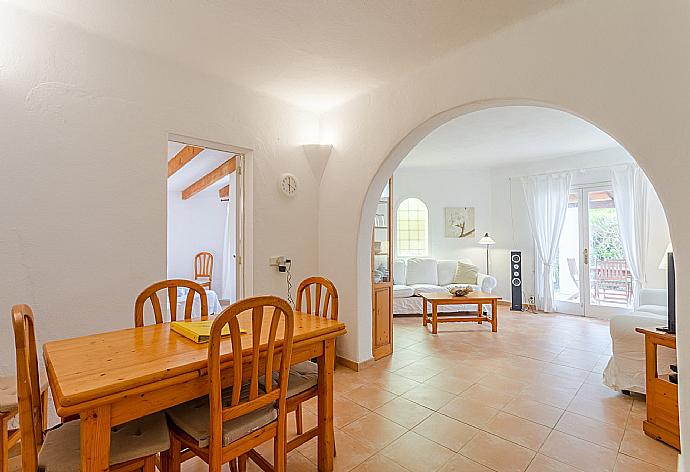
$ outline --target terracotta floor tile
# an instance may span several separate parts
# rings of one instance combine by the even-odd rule
[[[334,399],[333,411],[334,409],[334,425],[336,428],[340,428],[365,415],[371,411],[344,397],[336,396]]]
[[[676,471],[678,455],[676,450],[665,444],[649,437],[640,429],[635,428],[629,428],[625,431],[619,451],[624,454],[653,464],[663,469]]]
[[[488,432],[537,452],[552,430],[547,427],[533,422],[504,412],[499,412],[483,429]]]
[[[492,470],[476,462],[475,462],[460,454],[457,454],[447,462],[440,470],[440,472],[493,472]]]
[[[421,365],[417,363],[413,363],[395,371],[397,374],[412,380],[423,382],[427,380],[442,371],[441,369],[430,367],[425,365]]]
[[[525,397],[518,396],[509,403],[502,409],[503,411],[548,427],[553,428],[563,414],[563,410],[555,407],[537,402]]]
[[[356,403],[368,409],[373,410],[393,399],[397,396],[396,395],[386,390],[372,385],[366,385],[357,388],[346,393],[343,395]]]
[[[557,461],[541,454],[537,454],[528,468],[526,472],[581,472],[580,470],[563,463]]]
[[[386,446],[402,435],[407,432],[407,429],[392,421],[372,412],[345,426],[342,431],[361,441],[377,450],[379,450]]]
[[[476,427],[481,428],[487,424],[499,411],[478,401],[457,397],[439,410],[439,412],[450,417]]]
[[[555,428],[560,431],[591,442],[610,449],[618,450],[623,437],[624,429],[616,426],[566,411],[559,421]]]
[[[449,374],[446,372],[442,372],[432,377],[424,382],[423,385],[431,387],[454,394],[459,394],[471,387],[475,383],[466,378]]]
[[[378,387],[388,391],[396,395],[401,395],[412,389],[423,384],[394,373],[389,372],[381,375],[379,378],[374,380],[373,384]]]
[[[496,409],[500,409],[506,405],[515,397],[517,392],[493,389],[480,384],[475,384],[460,395],[459,398],[464,399],[469,399],[479,401],[488,406]]]
[[[429,417],[415,427],[412,431],[447,448],[457,452],[476,435],[479,430],[471,426],[444,415],[438,413],[434,413]]]
[[[535,452],[503,439],[485,432],[480,432],[459,452],[464,456],[472,460],[488,467],[498,472],[521,472],[525,471],[535,455]]]
[[[613,472],[665,472],[671,470],[675,471],[677,469],[664,469],[643,461],[619,453],[617,459],[616,465]]]
[[[433,411],[429,409],[401,397],[398,397],[390,402],[375,410],[375,412],[390,420],[395,422],[406,428],[411,429],[433,413]]]
[[[375,449],[345,433],[339,430],[335,430],[335,437],[336,445],[338,453],[334,460],[334,471],[349,471],[361,464],[376,453]],[[317,462],[317,441],[311,440],[296,450],[301,453],[315,465]]]
[[[363,463],[353,469],[353,472],[407,472],[407,470],[392,460],[380,454],[376,454],[368,459]]]
[[[539,452],[556,460],[588,472],[609,472],[613,471],[617,456],[617,451],[605,448],[564,433],[554,430],[549,436]]]
[[[413,432],[409,432],[381,451],[381,454],[394,461],[412,472],[432,472],[439,469],[455,455],[452,451],[437,444]]]
[[[455,398],[454,394],[438,389],[432,388],[427,385],[422,385],[406,392],[402,397],[421,405],[433,410],[437,410]]]
[[[602,421],[620,427],[624,427],[629,414],[631,405],[623,405],[616,402],[608,402],[605,400],[592,400],[588,398],[580,397],[576,396],[568,406],[566,410],[575,413],[597,420]]]

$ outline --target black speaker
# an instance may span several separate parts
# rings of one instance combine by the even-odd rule
[[[510,269],[511,291],[512,298],[511,311],[523,311],[522,300],[522,276],[521,269],[522,265],[521,252],[517,251],[511,251]]]

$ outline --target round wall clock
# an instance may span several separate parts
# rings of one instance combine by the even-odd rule
[[[296,193],[298,185],[296,177],[290,173],[285,173],[280,177],[279,182],[279,187],[285,196],[290,197],[294,197]]]

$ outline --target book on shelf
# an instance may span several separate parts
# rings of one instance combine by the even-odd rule
[[[213,320],[199,320],[195,321],[175,321],[171,323],[171,330],[197,343],[204,343],[209,341],[211,327],[213,323]],[[221,332],[221,336],[226,336],[230,334],[229,326],[226,323]],[[241,328],[240,332],[243,334],[247,333],[247,330]]]

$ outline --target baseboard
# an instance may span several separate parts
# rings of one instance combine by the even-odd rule
[[[511,306],[512,304],[513,303],[507,300],[502,299],[497,301],[497,304],[501,306]],[[528,304],[524,304],[524,302],[522,306],[523,310],[521,311],[530,311],[528,310],[532,307]]]
[[[353,361],[346,358],[340,356],[336,356],[336,363],[348,368],[352,370],[357,372],[361,371],[366,368],[372,366],[376,359],[373,358],[360,362]]]

